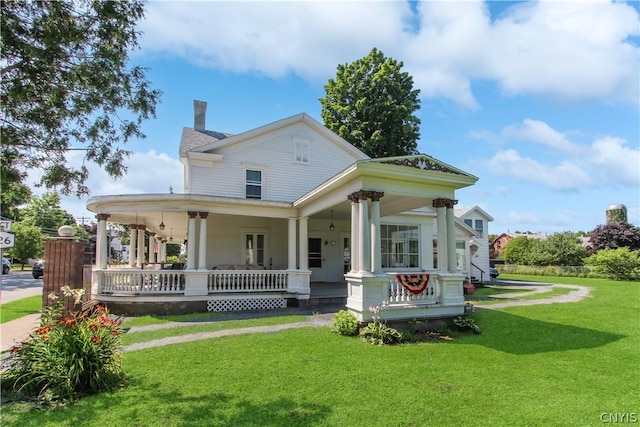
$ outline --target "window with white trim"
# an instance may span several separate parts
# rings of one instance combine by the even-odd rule
[[[381,224],[381,244],[382,268],[396,268],[400,267],[409,268],[420,268],[419,259],[420,255],[419,250],[419,226],[415,225],[405,225]]]
[[[246,198],[251,199],[262,199],[262,171],[256,170],[246,169]]]
[[[303,164],[310,164],[310,141],[305,139],[294,139],[294,163]]]
[[[481,219],[476,219],[475,222],[475,227],[474,224],[474,220],[470,219],[464,219],[464,223],[471,228],[472,228],[477,232],[479,237],[483,237],[484,235],[484,221]]]

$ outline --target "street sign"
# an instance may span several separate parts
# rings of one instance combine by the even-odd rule
[[[4,231],[3,231],[1,232],[0,233],[0,249],[12,248],[15,244],[15,235]]]
[[[12,221],[10,220],[0,220],[0,231],[10,231],[11,229]]]

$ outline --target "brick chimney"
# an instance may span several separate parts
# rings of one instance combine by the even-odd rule
[[[205,131],[206,111],[207,103],[203,101],[194,100],[194,129],[198,131]]]

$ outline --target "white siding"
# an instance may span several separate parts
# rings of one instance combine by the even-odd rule
[[[266,200],[291,202],[295,200],[313,188],[353,163],[355,159],[303,123],[298,123],[290,127],[266,134],[252,140],[221,148],[216,153],[224,156],[223,162],[215,162],[212,166],[191,166],[191,193],[245,198],[245,169],[258,169],[263,171],[262,199]],[[294,154],[294,137],[307,139],[310,143],[310,164],[295,163]]]

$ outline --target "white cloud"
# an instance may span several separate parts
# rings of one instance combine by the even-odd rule
[[[638,45],[628,40],[640,34],[638,12],[633,7],[621,2],[525,2],[508,8],[493,18],[484,2],[456,2],[426,1],[417,3],[415,16],[407,2],[392,1],[372,2],[213,2],[147,2],[147,19],[141,23],[143,53],[178,56],[201,66],[242,73],[251,72],[278,78],[291,72],[308,79],[326,79],[335,75],[336,66],[365,56],[372,47],[379,47],[386,55],[402,61],[425,98],[443,98],[470,109],[479,107],[472,88],[474,80],[492,80],[508,94],[534,94],[574,100],[597,99],[606,102],[625,102],[638,105]]]
[[[537,157],[522,157],[518,151],[513,149],[500,150],[488,162],[491,171],[501,176],[511,176],[522,180],[539,183],[556,190],[575,190],[599,186],[623,186],[638,187],[640,183],[640,150],[627,147],[627,141],[621,138],[609,136],[600,137],[589,144],[576,144],[567,139],[567,135],[576,131],[564,132],[558,131],[541,120],[526,119],[520,124],[508,126],[502,129],[501,134],[505,139],[502,144],[508,144],[510,138],[517,139],[553,148],[558,154],[550,157],[540,152]],[[494,134],[489,131],[475,131],[470,137],[481,137]]]
[[[503,129],[502,133],[505,137],[528,140],[548,147],[557,150],[569,153],[577,153],[580,149],[577,145],[568,140],[564,134],[551,128],[547,123],[538,120],[526,119],[520,124],[508,126]]]
[[[517,151],[512,149],[498,151],[489,161],[487,165],[488,169],[499,175],[515,177],[519,179],[538,183],[555,190],[578,190],[592,184],[589,175],[578,166],[568,161],[563,161],[554,166],[549,166],[529,157],[521,157]]]
[[[61,208],[73,214],[79,222],[83,218],[90,221],[94,221],[96,215],[86,210],[86,203],[89,197],[103,195],[126,194],[159,193],[168,193],[171,185],[176,193],[183,192],[183,166],[178,159],[172,159],[169,155],[152,150],[146,153],[135,152],[125,161],[128,171],[121,179],[113,179],[100,167],[92,163],[88,164],[89,172],[89,179],[86,184],[92,192],[88,197],[79,198],[72,196],[61,196]],[[70,152],[67,157],[69,164],[77,166],[82,163],[82,152]],[[40,171],[34,171],[30,174],[29,182],[35,182],[39,179]],[[32,187],[36,196],[45,193],[45,189]]]
[[[627,141],[623,139],[614,137],[604,137],[596,140],[586,152],[586,157],[584,160],[585,166],[595,174],[600,182],[607,184],[617,184],[635,186],[640,185],[640,150],[635,150],[626,146]]]

